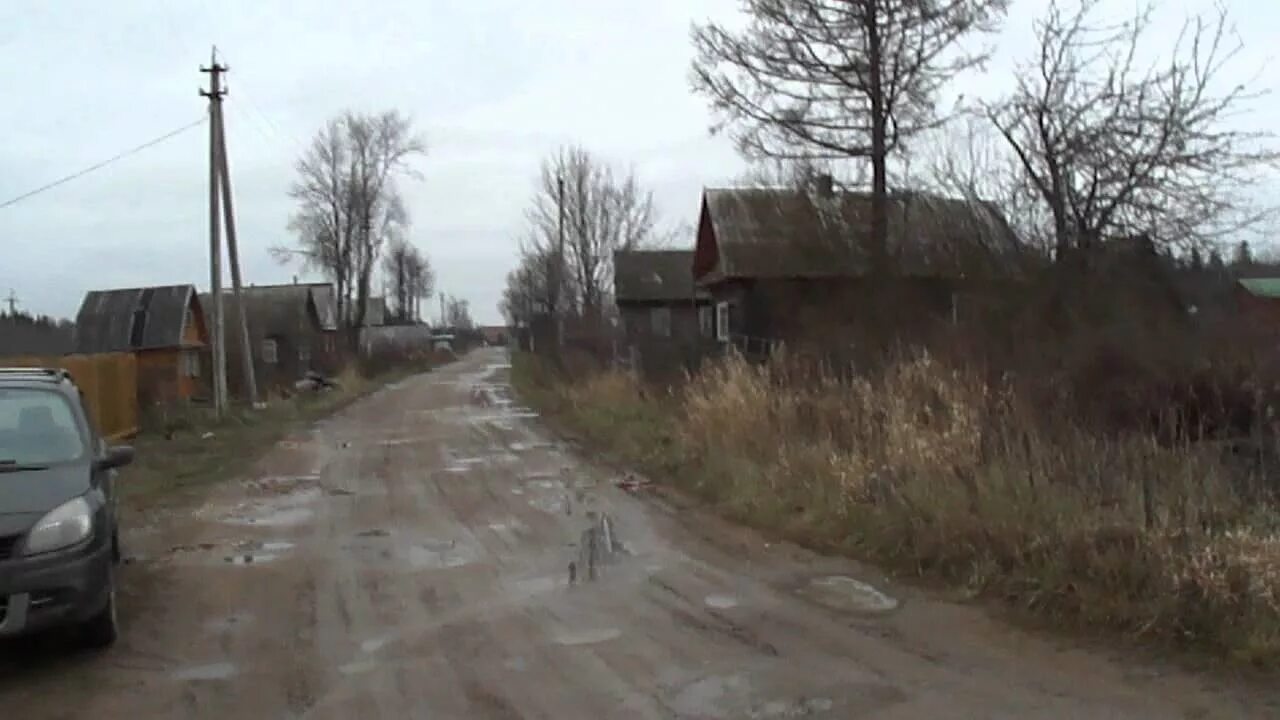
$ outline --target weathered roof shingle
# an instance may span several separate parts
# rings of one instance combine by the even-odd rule
[[[860,275],[869,268],[865,241],[870,231],[870,194],[861,192],[838,192],[829,196],[815,196],[793,189],[706,189],[698,236],[696,277],[703,283],[730,277],[835,277]],[[1002,215],[988,203],[916,193],[891,196],[889,211],[889,251],[899,272],[915,275],[958,274],[989,270],[1018,249],[1018,241]]]
[[[75,335],[75,352],[80,353],[99,353],[162,348],[181,347],[190,305],[198,302],[193,285],[172,285],[155,287],[92,291],[87,293],[77,315]]]
[[[689,300],[695,297],[695,286],[693,280],[693,250],[633,250],[614,252],[615,297],[618,302],[655,302]]]

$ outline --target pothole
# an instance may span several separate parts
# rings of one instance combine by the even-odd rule
[[[729,595],[719,594],[711,594],[704,597],[704,604],[708,607],[715,609],[728,609],[737,607],[739,603],[737,598]]]
[[[554,638],[555,643],[566,646],[576,646],[601,643],[613,640],[621,637],[621,631],[616,628],[602,628],[598,629],[576,629],[557,633]]]
[[[475,561],[474,552],[466,546],[458,546],[455,541],[428,540],[409,546],[406,551],[406,555],[409,565],[416,570],[429,570],[450,569],[462,567]]]
[[[228,661],[188,667],[174,672],[172,676],[175,680],[186,681],[209,681],[229,679],[237,674],[237,667]]]
[[[289,527],[303,524],[310,521],[315,514],[313,509],[306,506],[318,501],[322,494],[320,488],[308,488],[272,498],[267,498],[243,504],[221,518],[227,524],[273,527]]]
[[[569,563],[569,582],[572,584],[579,581],[593,581],[598,579],[603,567],[612,563],[620,556],[628,553],[617,532],[611,516],[606,513],[589,512],[588,517],[592,519],[592,525],[583,531],[579,540],[577,559]]]
[[[867,583],[845,576],[826,576],[813,579],[804,593],[819,603],[838,610],[861,612],[887,612],[896,609],[899,604],[898,600],[884,593]]]

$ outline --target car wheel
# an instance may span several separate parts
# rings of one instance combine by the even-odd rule
[[[108,570],[108,598],[105,606],[95,615],[84,623],[81,629],[83,642],[86,647],[97,649],[107,648],[114,644],[118,636],[119,627],[117,614],[116,591],[113,570]]]

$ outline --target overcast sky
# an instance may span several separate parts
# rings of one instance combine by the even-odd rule
[[[0,5],[0,202],[201,118],[206,106],[197,93],[212,42],[231,69],[226,115],[245,282],[287,282],[300,270],[275,264],[266,249],[288,241],[292,165],[302,146],[328,118],[344,110],[400,109],[412,116],[430,148],[418,164],[424,179],[402,184],[413,220],[411,238],[432,258],[440,289],[467,298],[479,322],[498,323],[497,305],[540,159],[561,144],[575,142],[620,165],[631,165],[655,195],[665,223],[694,222],[701,187],[729,183],[745,171],[727,139],[709,136],[706,104],[688,91],[689,27],[693,20],[735,17],[735,0],[560,0],[274,1],[3,0]],[[200,127],[48,192],[0,210],[0,296],[15,290],[24,309],[73,317],[85,290],[188,282],[207,287],[207,127]],[[1280,5],[1271,0],[1236,0],[1229,5],[1246,46],[1240,70],[1251,78],[1280,43]],[[996,93],[1009,77],[1011,59],[1029,51],[1030,25],[1043,0],[1017,0],[999,40],[1001,51],[984,75],[966,79],[962,88],[969,96]],[[1210,0],[1174,0],[1161,5],[1168,39],[1187,12],[1211,6]],[[1264,117],[1280,117],[1280,100],[1269,98],[1259,105]],[[1130,0],[1112,0],[1119,12],[1133,8]]]

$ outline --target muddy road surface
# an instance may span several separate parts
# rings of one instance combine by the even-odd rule
[[[138,516],[127,541],[135,560],[123,569],[125,634],[118,646],[104,654],[71,653],[53,636],[0,650],[0,717],[6,718],[606,718],[1207,718],[1280,717],[1280,706],[1260,691],[1062,646],[1006,628],[975,608],[941,602],[900,587],[847,560],[819,557],[658,499],[552,439],[533,413],[512,401],[504,353],[487,349],[439,371],[400,382],[282,443],[258,462],[251,476],[216,486],[195,508]]]

